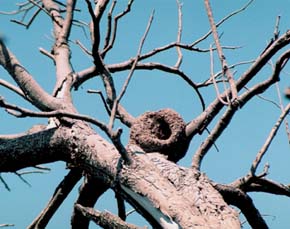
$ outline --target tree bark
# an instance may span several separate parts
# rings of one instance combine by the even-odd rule
[[[100,136],[93,129],[83,122],[77,121],[70,127],[63,126],[42,131],[14,139],[2,140],[0,147],[0,172],[14,171],[26,167],[59,160],[66,161],[71,168],[77,167],[96,179],[106,184],[115,191],[120,193],[124,199],[134,206],[140,214],[144,216],[155,228],[240,228],[240,224],[237,213],[230,207],[226,204],[221,196],[213,187],[207,177],[196,170],[181,167],[165,159],[163,155],[156,153],[145,154],[144,152],[132,152],[133,163],[129,165],[125,165],[115,147]]]

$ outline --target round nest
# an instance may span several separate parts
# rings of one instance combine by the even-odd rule
[[[130,138],[129,144],[135,144],[139,146],[143,150],[148,153],[153,152],[158,152],[162,154],[167,155],[168,160],[176,162],[182,158],[186,153],[189,143],[185,135],[185,130],[186,124],[180,115],[176,112],[170,109],[165,109],[155,112],[147,112],[138,117],[134,123],[131,127]]]

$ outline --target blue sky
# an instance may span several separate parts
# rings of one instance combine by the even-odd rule
[[[205,158],[202,169],[210,178],[218,182],[226,183],[244,175],[248,172],[252,161],[267,137],[281,111],[271,103],[255,98],[238,113],[217,143],[219,153],[213,148]],[[289,27],[289,0],[264,1],[256,0],[247,10],[227,21],[218,29],[221,35],[221,44],[229,46],[242,46],[236,50],[226,50],[225,54],[229,64],[255,59],[265,47],[272,37],[277,16],[281,15],[280,30],[283,34]],[[148,0],[135,2],[130,15],[120,22],[117,42],[114,49],[108,56],[105,63],[117,63],[136,55],[139,41],[144,32],[151,12],[155,9],[154,21],[144,46],[143,53],[176,40],[177,22],[177,10],[175,0]],[[194,91],[186,83],[176,76],[156,71],[136,71],[122,102],[129,112],[136,116],[148,110],[156,110],[169,107],[179,112],[186,121],[190,121],[201,112],[201,106]],[[29,187],[13,174],[2,174],[12,190],[8,193],[0,183],[0,223],[14,223],[17,228],[25,228],[43,208],[53,192],[56,186],[67,172],[63,162],[48,166],[53,169],[50,173],[40,175],[36,174],[25,176],[32,186]],[[0,15],[0,32],[5,38],[9,47],[40,84],[48,91],[52,91],[54,80],[54,70],[51,61],[39,53],[38,48],[42,47],[49,50],[52,44],[50,23],[46,15],[42,14],[28,30],[18,25],[9,22],[10,16]],[[269,178],[286,184],[290,183],[289,168],[290,152],[284,125],[282,127],[262,163],[261,170],[266,162],[270,162],[270,171]],[[290,198],[258,193],[251,195],[270,227],[275,229],[286,228],[289,224]],[[204,8],[203,1],[183,0],[183,28],[182,43],[192,43],[210,29]],[[93,79],[82,86],[74,95],[76,106],[81,113],[88,114],[101,120],[107,120],[105,111],[99,98],[95,95],[88,95],[85,90],[90,89],[102,90],[102,84],[99,79]],[[208,78],[210,62],[208,53],[190,53],[183,50],[184,58],[182,68],[195,82],[202,82]],[[0,110],[0,133],[16,133],[26,130],[34,123],[46,123],[41,119],[17,119]],[[79,71],[92,65],[92,60],[87,56],[72,42],[79,38],[85,45],[89,45],[89,40],[81,28],[74,28],[71,42],[74,70]],[[78,197],[76,188],[47,228],[68,228],[73,201]],[[217,22],[231,12],[243,6],[247,1],[211,1],[215,19]],[[190,165],[192,155],[207,134],[193,138],[188,154],[179,164],[186,166]],[[173,65],[176,60],[176,51],[174,49],[149,60]],[[106,209],[115,213],[113,196],[109,193],[97,205],[98,209]],[[0,86],[0,95],[4,96],[8,101],[28,107],[30,106]],[[211,102],[215,96],[213,87],[200,90],[207,105]],[[282,91],[290,84],[289,79],[290,68],[287,67],[281,77],[280,87]],[[0,0],[0,11],[15,9],[15,0]],[[119,91],[128,73],[114,73],[114,80]],[[262,96],[278,102],[276,87],[274,86]],[[89,19],[83,4],[77,5],[84,10],[76,16],[87,23]],[[261,80],[269,76],[272,67],[267,66],[257,78]],[[235,78],[241,75],[249,65],[236,68]],[[8,75],[0,68],[0,77],[8,81],[12,82]],[[119,1],[115,12],[120,12],[127,1]],[[213,39],[209,38],[198,47],[208,48]],[[122,138],[126,144],[128,133],[126,129]],[[216,58],[215,70],[219,71],[219,63]],[[135,220],[134,213],[130,219]],[[289,102],[283,99],[284,105]],[[245,223],[245,229],[250,227]],[[142,225],[143,221],[136,220]]]

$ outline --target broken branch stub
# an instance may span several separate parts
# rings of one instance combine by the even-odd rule
[[[170,109],[163,109],[156,112],[147,112],[139,116],[134,123],[131,128],[129,144],[138,146],[147,153],[157,152],[167,156],[167,159],[171,161],[176,162],[181,159],[185,155],[189,145],[189,140],[186,138],[185,131],[186,124],[180,115],[176,112]]]

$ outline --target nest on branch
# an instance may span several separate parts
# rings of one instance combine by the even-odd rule
[[[148,153],[157,152],[166,155],[168,160],[176,162],[182,158],[186,153],[190,141],[186,138],[185,131],[186,124],[180,115],[176,112],[170,109],[164,109],[156,112],[147,112],[138,117],[134,123],[131,127],[130,138],[129,144],[134,144],[140,147],[144,152]]]

